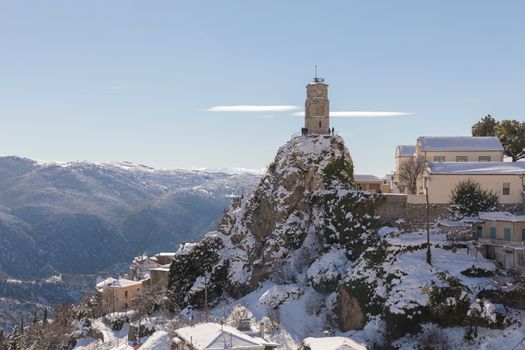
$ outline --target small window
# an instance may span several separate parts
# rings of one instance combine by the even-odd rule
[[[126,289],[125,294],[125,298],[128,298],[128,292]]]
[[[479,156],[478,159],[479,162],[489,162],[491,161],[491,157],[489,156]]]
[[[525,241],[525,229],[522,229],[522,240]]]
[[[479,226],[477,232],[478,239],[479,238],[483,238],[483,230],[481,226]]]
[[[468,162],[468,156],[456,156],[456,162]]]
[[[496,236],[497,232],[496,227],[490,227],[490,238],[492,239],[496,239]]]
[[[433,158],[434,162],[445,162],[445,156],[434,156]]]
[[[322,124],[320,120],[319,122],[319,128],[323,127],[322,126]]]
[[[510,241],[511,239],[511,229],[509,228],[504,228],[504,240]]]
[[[503,183],[503,195],[510,195],[510,183]]]

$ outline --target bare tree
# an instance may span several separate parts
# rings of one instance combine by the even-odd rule
[[[408,193],[413,194],[417,194],[417,181],[423,174],[425,170],[427,162],[423,157],[413,157],[403,162],[400,166],[399,172],[399,176],[400,184],[406,187]]]

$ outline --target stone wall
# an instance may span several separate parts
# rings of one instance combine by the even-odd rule
[[[376,214],[380,216],[389,224],[394,224],[396,220],[403,219],[404,221],[400,226],[406,229],[426,228],[426,203],[407,203],[408,196],[403,194],[385,194],[385,199],[377,209]],[[444,218],[450,218],[449,204],[430,204],[429,212],[430,224],[434,223],[438,220]],[[513,212],[524,212],[525,206],[521,204],[502,204],[499,210]]]
[[[394,224],[396,220],[403,219],[403,221],[400,226],[407,229],[426,228],[426,204],[416,204],[407,202],[407,195],[397,194],[386,194],[385,199],[378,209],[376,210],[376,214],[381,216],[388,224]],[[449,217],[448,204],[430,204],[429,209],[429,221],[433,223],[440,219]]]

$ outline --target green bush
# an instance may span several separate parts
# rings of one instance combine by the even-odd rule
[[[498,197],[494,191],[483,189],[478,182],[470,178],[469,178],[458,183],[451,193],[450,199],[451,209],[454,214],[459,217],[466,216],[473,216],[485,211],[494,211],[499,205]]]

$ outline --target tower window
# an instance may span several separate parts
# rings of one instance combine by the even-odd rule
[[[321,121],[319,121],[319,128],[323,127],[322,126]]]

